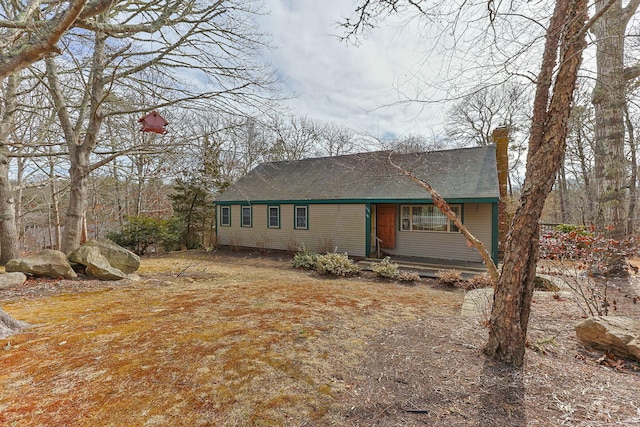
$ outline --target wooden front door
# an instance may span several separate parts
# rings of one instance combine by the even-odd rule
[[[390,204],[378,204],[376,210],[377,217],[376,221],[377,237],[381,239],[380,248],[392,249],[395,248],[396,214],[396,205]]]

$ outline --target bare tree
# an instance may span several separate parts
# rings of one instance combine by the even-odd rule
[[[72,27],[89,25],[92,18],[118,3],[129,3],[124,1],[110,0],[70,0],[53,2],[26,1],[3,2],[0,6],[0,25],[3,35],[0,45],[0,79],[3,79],[19,71],[44,58],[45,55],[60,52],[57,44],[63,35]]]
[[[265,108],[271,103],[267,90],[273,82],[271,71],[255,60],[257,51],[265,46],[249,18],[255,11],[252,2],[185,0],[181,1],[157,0],[148,4],[134,3],[123,8],[113,7],[93,20],[82,25],[83,31],[70,34],[61,41],[65,46],[65,61],[46,58],[47,80],[69,151],[71,188],[62,245],[63,251],[69,252],[79,245],[86,206],[87,177],[91,171],[108,163],[121,153],[114,153],[94,161],[90,158],[101,138],[102,123],[107,116],[136,113],[169,106],[235,111]],[[149,94],[145,105],[124,105],[119,101],[128,89]],[[86,43],[91,56],[82,56],[82,43]],[[93,37],[88,39],[86,30],[90,30]]]
[[[478,88],[457,102],[448,110],[446,128],[447,136],[456,143],[482,145],[489,145],[493,143],[492,134],[493,130],[502,126],[509,128],[511,138],[522,132],[528,117],[530,103],[526,85],[513,82],[507,82],[502,85],[489,87],[483,86]],[[517,141],[511,141],[514,146]]]
[[[528,136],[528,130],[526,126],[530,119],[530,101],[529,86],[519,83],[508,81],[501,85],[482,86],[475,89],[468,95],[456,102],[448,111],[446,127],[447,136],[450,144],[460,146],[471,144],[480,145],[488,145],[493,143],[492,132],[499,127],[505,127],[509,129],[509,167],[508,182],[509,194],[513,195],[513,182],[518,178],[523,165],[522,153],[526,151],[526,140]]]
[[[285,161],[298,160],[313,155],[317,150],[321,132],[321,126],[316,122],[306,117],[301,117],[291,116],[286,118],[278,117],[273,117],[269,123],[269,127],[275,139],[270,146],[269,160],[274,161]]]
[[[316,154],[319,156],[337,156],[351,153],[356,149],[357,145],[355,139],[355,132],[348,128],[331,123],[324,123],[320,125],[319,133],[318,150]]]
[[[593,156],[594,150],[593,107],[588,96],[589,88],[579,87],[574,97],[574,103],[571,113],[564,166],[565,172],[568,176],[567,180],[574,183],[575,200],[568,209],[573,213],[570,217],[570,221],[587,225],[594,224],[595,212],[595,201],[593,196],[595,192],[593,180]]]

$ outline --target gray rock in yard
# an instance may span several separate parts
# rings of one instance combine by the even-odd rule
[[[86,274],[93,277],[97,278],[101,280],[119,280],[126,279],[128,275],[120,270],[107,264],[97,265],[92,264],[86,267]]]
[[[24,273],[20,272],[9,272],[11,273],[0,274],[0,289],[6,289],[18,286],[23,285],[27,279],[27,277]]]
[[[75,263],[80,264],[86,267],[85,272],[88,276],[92,276],[101,280],[119,280],[127,278],[127,274],[119,269],[112,266],[107,258],[102,255],[99,247],[95,246],[89,246],[85,245],[69,253],[69,260]]]
[[[73,270],[64,253],[59,251],[46,249],[36,254],[21,258],[11,260],[6,264],[5,269],[6,273],[15,272],[21,272],[25,274],[40,277],[56,278],[61,277],[69,279],[78,277]]]
[[[599,350],[611,352],[621,357],[630,358],[640,360],[640,320],[628,318],[623,316],[595,316],[584,320],[575,327],[577,337],[584,344]]]
[[[116,268],[127,274],[135,272],[140,266],[140,257],[128,250],[107,239],[98,239],[96,240],[89,240],[82,246],[91,246],[98,247],[102,256],[106,258],[111,266]]]

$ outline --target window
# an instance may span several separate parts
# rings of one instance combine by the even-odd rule
[[[243,206],[241,212],[241,226],[244,227],[251,227],[252,225],[252,210],[251,206]]]
[[[280,210],[279,206],[269,206],[268,209],[268,228],[280,228]]]
[[[308,206],[295,206],[295,229],[308,229]]]
[[[451,221],[434,205],[406,205],[401,207],[401,231],[430,231],[453,232],[459,232],[459,230],[452,221]],[[461,205],[450,205],[451,210],[461,219]]]
[[[231,210],[230,206],[221,206],[220,209],[220,225],[223,226],[230,226],[231,224]]]

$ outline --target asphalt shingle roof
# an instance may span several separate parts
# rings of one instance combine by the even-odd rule
[[[377,200],[431,199],[427,192],[391,165],[388,151],[379,151],[331,157],[312,158],[295,161],[265,163],[258,166],[217,197],[218,202],[250,201],[254,202],[265,201]],[[499,195],[495,150],[494,146],[477,147],[407,154],[394,153],[391,157],[394,163],[410,171],[413,175],[426,181],[446,199],[497,199]]]

